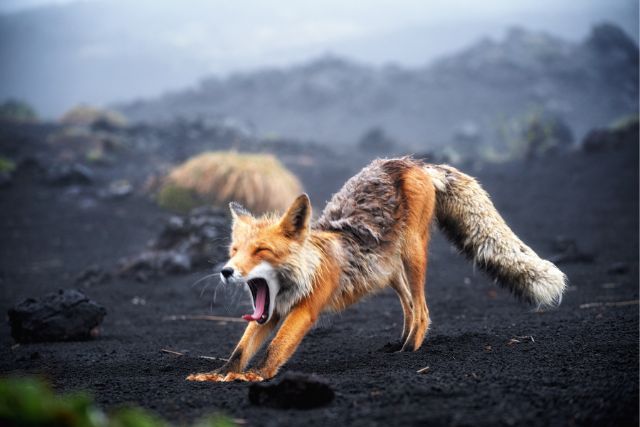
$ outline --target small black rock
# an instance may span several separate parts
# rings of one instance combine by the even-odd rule
[[[77,290],[67,289],[48,294],[40,299],[28,298],[11,308],[8,313],[12,337],[20,343],[35,342],[85,340],[96,336],[98,332],[98,327],[101,323],[106,313],[106,309],[90,299],[83,293]]]
[[[327,405],[334,399],[334,392],[326,381],[315,375],[309,375],[301,373],[287,372],[280,378],[274,382],[260,383],[253,383],[249,389],[249,399],[251,403],[255,405],[281,409],[309,409]]]
[[[94,174],[89,168],[81,164],[74,163],[72,164],[67,164],[55,166],[48,171],[47,178],[47,182],[51,185],[61,186],[76,185],[88,185],[93,183],[94,179]]]

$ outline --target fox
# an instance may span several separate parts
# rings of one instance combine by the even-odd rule
[[[567,276],[551,262],[541,258],[515,235],[493,205],[488,194],[475,179],[451,166],[430,164],[410,157],[377,159],[351,178],[331,198],[318,218],[312,221],[312,204],[306,193],[298,196],[282,215],[271,213],[256,217],[240,204],[232,201],[229,206],[232,220],[229,260],[219,273],[224,284],[243,286],[251,296],[253,312],[242,317],[249,323],[225,365],[211,372],[190,374],[186,380],[219,382],[242,381],[256,382],[272,379],[294,353],[305,336],[323,312],[339,312],[367,296],[389,287],[397,293],[404,317],[401,339],[391,349],[395,351],[416,351],[421,348],[431,322],[425,294],[425,281],[432,224],[436,224],[448,239],[481,270],[521,300],[539,309],[556,307],[560,304],[567,284]],[[277,328],[275,335],[254,368],[247,369],[253,357]]]

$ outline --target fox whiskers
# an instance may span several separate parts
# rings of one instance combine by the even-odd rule
[[[203,281],[216,276],[219,276],[219,272],[213,272],[213,273],[206,275],[203,277],[199,279],[190,285],[192,288]]]

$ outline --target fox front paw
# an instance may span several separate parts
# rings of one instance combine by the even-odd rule
[[[237,373],[231,372],[226,375],[224,381],[230,382],[231,381],[259,382],[264,381],[264,377],[254,372],[249,372]]]
[[[236,381],[253,382],[257,382],[265,380],[262,376],[254,372],[246,372],[240,373],[232,372],[225,374],[221,374],[213,372],[208,373],[201,373],[191,374],[185,378],[189,381],[206,382],[231,382]]]
[[[214,372],[210,372],[208,373],[199,373],[191,374],[186,377],[186,380],[190,381],[205,382],[205,381],[212,382],[220,382],[224,381],[225,375]]]

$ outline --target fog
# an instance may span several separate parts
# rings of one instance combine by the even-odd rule
[[[500,38],[513,25],[549,33],[570,41],[583,39],[595,23],[606,21],[617,24],[638,42],[638,2],[623,0],[573,1],[530,0],[514,2],[506,0],[429,2],[412,0],[399,1],[351,2],[332,0],[320,2],[274,1],[138,1],[31,1],[5,1],[0,4],[0,99],[15,97],[31,103],[42,116],[54,118],[78,103],[104,104],[157,96],[167,91],[193,86],[204,77],[273,66],[283,67],[306,61],[329,53],[371,65],[394,63],[406,67],[417,67],[456,52],[484,37]]]

